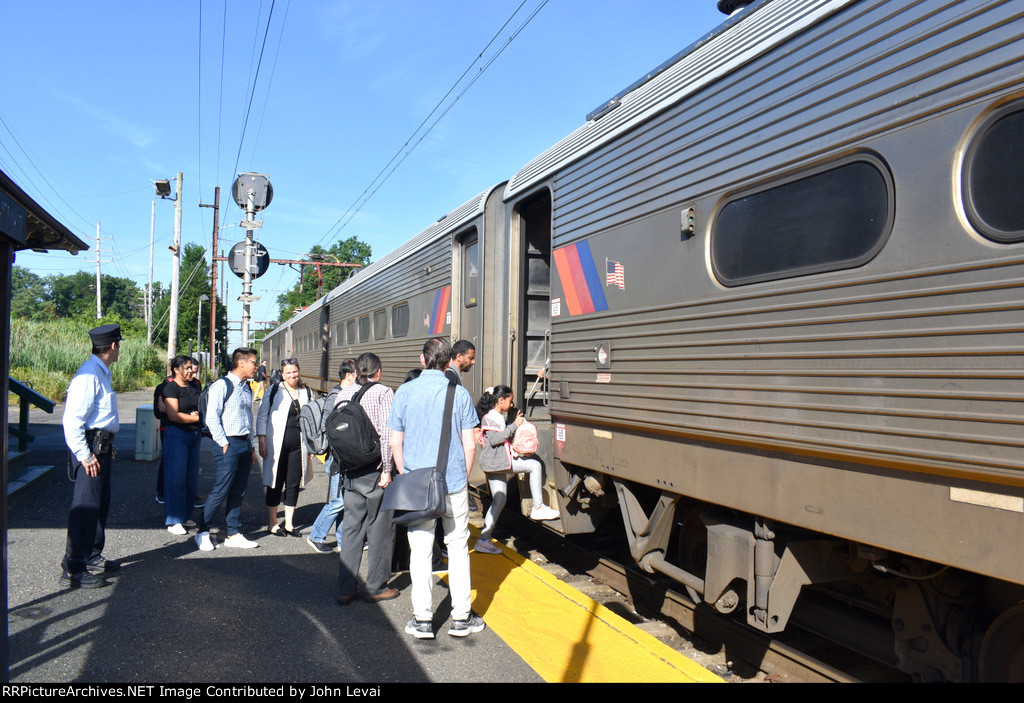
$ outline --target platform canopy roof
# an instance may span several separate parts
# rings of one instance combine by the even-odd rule
[[[63,250],[75,254],[88,249],[88,245],[76,236],[19,187],[6,173],[0,170],[0,235],[11,242],[15,251],[29,249],[39,252],[54,250]]]

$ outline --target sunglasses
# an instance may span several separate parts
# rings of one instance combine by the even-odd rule
[[[290,365],[297,365],[298,360],[296,359],[298,358],[288,358],[290,359],[285,359],[281,361],[281,365],[283,366]]]

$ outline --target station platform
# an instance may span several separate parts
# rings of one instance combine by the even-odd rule
[[[133,461],[133,425],[123,425],[118,437],[106,556],[122,560],[122,568],[103,589],[76,590],[58,587],[71,485],[65,475],[60,406],[53,415],[41,418],[33,463],[53,462],[49,480],[10,508],[8,516],[8,680],[12,683],[366,683],[715,682],[721,679],[508,548],[499,555],[471,553],[475,611],[482,616],[488,628],[466,638],[448,637],[450,606],[443,574],[435,578],[435,640],[416,640],[403,631],[411,612],[408,572],[395,573],[390,584],[402,591],[398,599],[377,603],[335,604],[338,556],[315,553],[302,538],[272,536],[265,531],[264,493],[259,474],[253,470],[243,506],[243,532],[261,546],[246,550],[221,547],[212,552],[200,552],[190,537],[173,536],[164,529],[162,506],[153,500],[157,463]],[[326,495],[326,476],[318,473],[301,493],[295,521],[306,535]],[[148,402],[151,393],[119,394],[122,418],[134,418],[134,405]],[[199,494],[205,495],[212,481],[212,458],[206,440]]]

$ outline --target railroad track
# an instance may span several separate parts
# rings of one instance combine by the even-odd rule
[[[787,632],[784,640],[766,635],[715,613],[705,605],[696,606],[687,594],[675,591],[665,581],[637,570],[626,555],[608,555],[606,548],[586,544],[601,541],[590,536],[568,540],[558,533],[511,511],[505,511],[497,536],[502,536],[502,527],[507,527],[504,543],[621,615],[730,682],[880,682],[909,681],[906,676],[833,643],[818,635],[801,631]]]

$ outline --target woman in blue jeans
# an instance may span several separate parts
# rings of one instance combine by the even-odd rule
[[[311,529],[307,542],[313,550],[319,553],[329,553],[340,549],[340,528],[343,514],[344,502],[340,482],[341,477],[340,473],[331,474],[332,462],[329,451],[325,466],[328,476],[328,495],[327,500]],[[351,358],[343,361],[339,369],[340,385],[336,390],[344,389],[354,382],[356,375],[356,360]],[[334,548],[325,545],[326,538],[333,526],[339,544]],[[334,406],[324,408],[325,415],[330,413]],[[336,398],[337,392],[332,391]]]
[[[178,535],[187,535],[186,523],[195,501],[200,465],[201,426],[199,422],[198,403],[201,391],[198,382],[194,380],[195,368],[190,357],[179,354],[171,360],[172,379],[164,385],[163,400],[168,423],[163,440],[165,523],[169,532]]]

